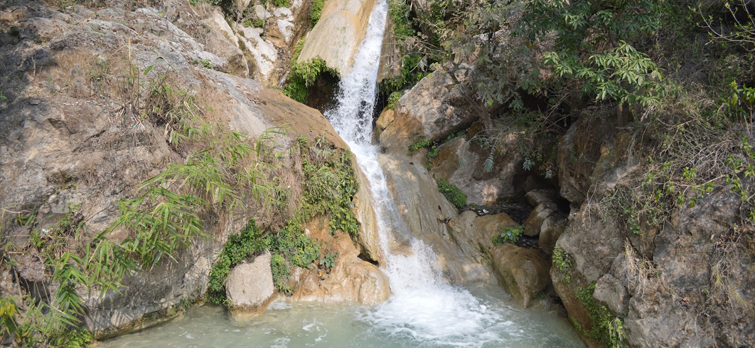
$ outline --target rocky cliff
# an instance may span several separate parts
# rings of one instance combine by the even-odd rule
[[[589,346],[672,347],[743,347],[753,343],[753,284],[755,278],[752,224],[746,216],[748,200],[739,193],[747,191],[734,185],[748,185],[732,178],[738,170],[714,178],[682,196],[668,185],[643,197],[643,186],[663,180],[673,181],[671,174],[657,174],[656,169],[669,167],[633,156],[638,146],[629,129],[618,127],[609,110],[584,110],[559,140],[535,138],[551,155],[534,160],[526,135],[515,129],[505,132],[485,130],[474,113],[467,115],[453,83],[441,83],[443,72],[435,72],[404,94],[393,110],[384,111],[377,122],[380,144],[395,161],[386,163],[389,182],[393,181],[395,197],[411,221],[427,221],[435,226],[416,233],[437,251],[450,282],[488,282],[492,273],[501,285],[525,306],[545,297],[563,304],[571,321]],[[414,202],[410,196],[423,189],[411,189],[404,177],[413,176],[412,182],[441,181],[452,183],[471,205],[459,206],[461,215],[439,203]],[[747,162],[739,144],[732,143],[717,148]],[[701,161],[714,170],[713,153]],[[695,183],[694,171],[685,170],[687,183]],[[504,242],[511,234],[522,235],[515,244]],[[667,192],[674,193],[673,202],[665,201]],[[505,239],[501,245],[494,245],[490,239]],[[508,211],[516,222],[500,211]]]
[[[300,33],[289,32],[299,3],[290,9],[244,5],[243,16],[256,10],[266,25],[260,29],[227,23],[219,8],[175,0],[162,2],[102,2],[64,6],[54,3],[17,1],[0,4],[1,34],[0,135],[0,199],[3,252],[0,291],[4,304],[13,303],[7,318],[33,310],[35,303],[59,304],[60,289],[69,286],[84,307],[71,313],[98,338],[148,326],[176,315],[206,295],[210,272],[230,235],[237,235],[252,218],[263,231],[279,229],[296,215],[306,180],[298,150],[308,142],[350,156],[342,140],[319,112],[294,101],[264,84],[275,84],[283,71],[280,56]],[[300,277],[309,292],[324,286],[331,300],[371,303],[388,298],[389,290],[383,273],[374,265],[357,257],[380,260],[369,218],[374,215],[368,199],[362,196],[352,231],[362,250],[340,229],[325,229],[340,239],[324,246],[323,254],[308,255],[316,260],[330,253],[340,255],[322,276],[315,272],[316,282]],[[185,210],[163,210],[175,214],[196,214],[201,219],[192,235],[170,229],[182,218],[166,218],[164,228],[142,229],[147,220],[117,220],[146,192],[164,192],[141,204],[159,209],[179,197]],[[140,257],[120,281],[106,283],[115,288],[101,296],[101,281],[116,256],[149,255],[149,263]],[[216,188],[192,192],[192,174],[177,174],[155,186],[144,182],[178,168],[206,175],[203,183],[220,182]],[[182,240],[156,240],[156,248],[147,252],[131,243],[156,230]],[[60,271],[73,269],[87,281],[61,282]],[[235,188],[230,201],[219,196],[225,183]],[[328,278],[351,283],[334,288],[326,285]],[[40,339],[15,335],[16,340]],[[113,246],[110,254],[100,246]],[[295,280],[291,285],[294,291],[300,286]],[[5,333],[6,344],[14,337]],[[247,299],[238,299],[240,309]]]

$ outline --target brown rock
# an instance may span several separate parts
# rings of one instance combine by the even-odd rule
[[[366,29],[371,11],[375,4],[375,0],[330,0],[325,2],[320,19],[308,35],[297,62],[304,62],[318,57],[324,60],[327,66],[337,71],[344,77],[349,72],[353,63],[353,58],[366,33]]]
[[[549,283],[549,277],[548,272],[550,265],[547,259],[542,253],[535,249],[522,248],[512,244],[506,243],[495,247],[491,251],[491,259],[500,284],[515,298],[525,307],[529,306],[535,293],[544,291],[547,287]]]
[[[384,109],[381,113],[376,122],[376,126],[374,131],[379,138],[380,133],[386,129],[394,120],[394,110],[390,109]]]
[[[524,234],[528,236],[534,237],[539,235],[541,231],[543,223],[547,218],[558,211],[557,207],[554,203],[549,202],[545,203],[541,203],[531,212],[524,225]]]
[[[339,302],[350,302],[371,305],[384,301],[390,297],[390,288],[387,276],[376,266],[358,258],[359,252],[349,236],[341,231],[337,232],[335,237],[329,233],[327,219],[318,219],[309,223],[307,231],[309,236],[320,241],[324,252],[331,254],[338,254],[335,260],[335,267],[329,270],[316,268],[303,271],[299,277],[299,286],[290,299],[296,301]]]
[[[557,213],[549,215],[542,223],[539,236],[538,245],[546,254],[550,255],[552,254],[558,239],[564,231],[567,225],[567,220]]]

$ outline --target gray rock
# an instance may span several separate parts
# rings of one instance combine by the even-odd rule
[[[627,313],[628,292],[621,282],[610,274],[606,274],[597,281],[593,297],[598,304],[606,306],[612,313],[617,314]]]
[[[268,18],[272,17],[272,14],[266,10],[264,6],[258,4],[253,7],[254,12],[256,17],[260,19],[265,20]]]
[[[275,290],[271,268],[271,256],[269,252],[256,257],[252,263],[243,263],[236,266],[230,272],[226,285],[226,293],[230,308],[233,315],[237,316],[248,313],[259,313],[263,312],[267,303],[273,295]]]
[[[394,120],[381,133],[379,138],[380,144],[384,146],[391,152],[399,154],[406,154],[410,145],[415,143],[418,139],[436,141],[440,141],[452,133],[466,128],[479,118],[478,114],[471,111],[463,97],[454,86],[451,78],[446,73],[438,72],[424,78],[408,92],[400,98],[395,108]]]

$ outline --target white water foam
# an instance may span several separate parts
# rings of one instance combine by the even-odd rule
[[[499,312],[491,310],[467,291],[444,284],[440,272],[432,267],[437,256],[419,240],[411,239],[411,254],[391,251],[391,239],[395,235],[408,235],[406,224],[397,212],[388,189],[383,171],[379,164],[377,147],[371,144],[372,122],[377,86],[377,78],[383,34],[388,7],[386,0],[380,0],[372,11],[366,36],[359,49],[350,73],[342,78],[336,107],[324,113],[341,137],[348,143],[370,184],[373,205],[376,211],[382,247],[386,255],[386,265],[382,265],[389,279],[393,295],[388,301],[359,315],[371,326],[377,337],[384,336],[411,340],[417,345],[430,346],[460,346],[481,347],[487,343],[501,341],[501,329],[514,324],[510,321],[505,321]],[[500,330],[490,330],[496,326]]]

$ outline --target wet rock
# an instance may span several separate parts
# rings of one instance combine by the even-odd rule
[[[226,285],[226,295],[229,302],[229,309],[232,316],[236,319],[245,319],[264,312],[266,306],[273,297],[275,290],[271,268],[271,256],[269,252],[256,257],[252,263],[243,263],[236,266],[230,272]]]
[[[457,234],[449,230],[446,222],[457,216],[457,210],[438,190],[437,185],[424,167],[403,156],[386,154],[378,156],[385,173],[387,184],[396,205],[396,214],[391,216],[391,232],[389,245],[393,253],[401,253],[410,252],[412,237],[419,239],[433,250],[438,257],[434,266],[441,271],[448,281],[454,284],[474,283],[478,282],[487,283],[491,281],[490,273],[477,246],[477,242],[465,242],[466,237],[457,238]],[[467,216],[476,216],[475,212],[467,212]]]
[[[549,279],[548,273],[550,266],[548,260],[541,252],[536,249],[532,249],[522,248],[509,243],[505,243],[495,247],[491,251],[491,260],[500,284],[515,298],[526,308],[530,305],[536,293],[541,293],[546,290],[549,283]]]
[[[360,256],[366,260],[377,263],[381,265],[385,265],[383,251],[381,250],[379,233],[375,211],[372,205],[371,194],[369,183],[360,169],[357,172],[357,178],[359,185],[359,189],[354,197],[352,201],[356,218],[360,223],[360,231],[357,240],[360,250]]]

